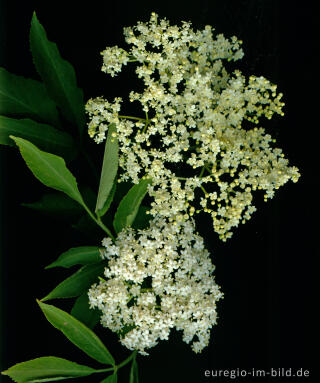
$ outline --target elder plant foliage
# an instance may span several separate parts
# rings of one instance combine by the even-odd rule
[[[100,373],[105,375],[100,383],[117,382],[119,369],[130,364],[128,382],[138,382],[137,354],[148,355],[158,342],[169,338],[171,329],[182,330],[182,340],[189,344],[194,352],[200,352],[209,344],[211,328],[217,323],[217,303],[223,295],[214,278],[214,266],[204,240],[197,232],[195,215],[202,211],[211,215],[213,229],[224,242],[231,237],[234,228],[248,220],[256,209],[253,198],[256,190],[263,190],[265,200],[273,197],[275,190],[290,180],[296,182],[299,177],[298,169],[290,166],[281,149],[275,147],[273,138],[259,125],[262,118],[271,119],[274,113],[282,115],[283,103],[275,85],[263,77],[251,76],[247,78],[238,70],[230,71],[228,62],[235,62],[243,57],[241,42],[235,37],[228,39],[221,34],[215,35],[213,27],[207,26],[202,30],[194,30],[188,21],[176,26],[152,13],[149,22],[139,22],[133,27],[124,28],[124,37],[128,48],[108,47],[102,52],[103,60],[102,71],[115,77],[128,65],[133,65],[142,85],[142,91],[128,90],[128,100],[137,104],[144,117],[127,115],[121,109],[122,99],[113,95],[91,99],[84,104],[82,91],[78,88],[73,66],[62,58],[56,45],[48,40],[44,29],[34,13],[30,33],[30,42],[33,61],[43,82],[19,77],[0,68],[0,144],[17,147],[30,170],[39,181],[58,192],[45,194],[40,201],[24,206],[49,212],[71,211],[86,215],[106,233],[101,242],[68,249],[46,268],[80,266],[78,270],[60,283],[38,303],[47,320],[87,355],[105,366],[98,369],[53,356],[46,356],[17,364],[2,373],[19,383],[66,379]],[[89,136],[93,139],[92,145],[104,143],[105,147],[99,185],[95,192],[84,185],[79,185],[65,162],[90,157],[84,152],[85,110],[87,114]],[[133,352],[119,364],[93,329],[97,323],[118,334],[121,344]],[[75,301],[70,314],[45,302],[55,298],[71,298]],[[76,138],[63,129],[70,125],[76,127]],[[78,227],[87,223],[83,215]],[[95,201],[95,208],[91,209],[91,200]]]

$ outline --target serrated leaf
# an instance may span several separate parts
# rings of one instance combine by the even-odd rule
[[[150,179],[141,179],[139,183],[133,186],[121,201],[116,212],[113,223],[115,229],[118,234],[123,228],[124,228],[132,224],[138,212],[141,203],[147,192],[148,185],[152,183]]]
[[[131,364],[130,375],[129,383],[139,383],[138,370],[138,366],[135,358]]]
[[[30,117],[36,120],[54,125],[55,126],[59,125],[58,114],[55,103],[50,98],[43,83],[35,80],[26,78],[12,74],[3,68],[0,68],[0,114],[11,116]]]
[[[32,203],[22,203],[21,205],[28,208],[43,212],[44,213],[52,215],[61,216],[65,217],[66,216],[76,217],[80,216],[83,212],[83,210],[79,204],[72,199],[70,199],[67,195],[60,193],[47,193],[42,196],[40,200]]]
[[[103,214],[100,211],[100,217],[107,211],[105,204],[112,189],[117,172],[118,166],[118,141],[116,137],[113,137],[113,135],[116,131],[116,126],[113,124],[109,125],[108,134],[105,146],[105,149],[101,174],[98,193],[97,202],[95,211],[98,212],[103,209]]]
[[[38,301],[40,307],[47,319],[53,326],[59,330],[75,345],[92,358],[101,363],[115,365],[115,362],[112,356],[105,346],[93,331],[91,330],[82,323],[69,314],[62,310],[55,307]]]
[[[88,327],[91,329],[93,329],[100,319],[101,313],[98,309],[90,308],[89,303],[89,301],[88,292],[85,292],[85,293],[78,297],[75,302],[71,311],[71,315],[83,323]]]
[[[27,165],[37,179],[41,181],[44,185],[63,192],[73,199],[77,201],[80,205],[84,206],[84,202],[78,188],[77,183],[75,178],[66,166],[64,159],[58,156],[42,151],[28,141],[18,137],[10,136],[18,146],[21,154]]]
[[[59,107],[67,120],[77,126],[81,137],[85,122],[85,114],[84,109],[83,94],[82,90],[78,88],[74,69],[70,63],[62,58],[55,43],[51,42],[47,38],[46,32],[43,27],[39,22],[34,12],[32,19],[30,33],[30,45],[34,63],[37,70],[43,80],[49,94]]]
[[[42,357],[16,364],[7,370],[2,372],[3,375],[7,375],[16,382],[19,383],[54,381],[66,379],[91,375],[97,371],[90,367],[78,364],[65,359],[51,356],[48,357]]]
[[[28,119],[16,119],[8,117],[0,116],[0,144],[14,146],[14,142],[10,138],[11,135],[20,137],[26,139],[36,145],[41,149],[48,152],[63,155],[69,160],[74,158],[76,154],[76,149],[72,137],[67,133],[58,130],[48,125],[44,124]]]
[[[117,374],[112,374],[114,375],[111,375],[106,378],[99,383],[116,383],[118,382],[118,378]]]
[[[79,296],[89,289],[92,284],[96,281],[99,275],[102,275],[105,267],[105,262],[101,262],[93,264],[84,266],[77,271],[69,277],[63,281],[57,286],[46,296],[41,300],[44,301],[60,298],[70,298]]]
[[[45,267],[45,269],[49,269],[55,267],[62,267],[69,268],[75,265],[86,265],[101,262],[102,259],[100,255],[100,248],[96,246],[82,246],[78,247],[72,248],[61,254],[56,261]]]

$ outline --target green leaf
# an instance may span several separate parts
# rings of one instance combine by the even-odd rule
[[[35,202],[29,203],[23,203],[20,205],[40,212],[47,215],[62,219],[69,222],[74,222],[78,218],[83,215],[83,208],[76,202],[65,194],[59,192],[57,193],[49,193],[42,195],[41,199]],[[84,188],[80,188],[81,194],[85,202],[89,208],[93,209],[95,205],[96,200],[96,196],[91,189],[87,187],[82,187]]]
[[[121,201],[116,212],[113,223],[115,229],[118,234],[123,228],[124,228],[132,224],[138,212],[141,203],[147,192],[148,185],[152,183],[150,179],[141,179],[140,183],[133,186]]]
[[[46,89],[43,83],[12,74],[3,68],[0,68],[0,114],[12,116],[29,117],[39,121],[52,124],[55,126],[59,125],[58,114],[55,104],[49,97]]]
[[[72,225],[72,228],[80,232],[86,238],[91,241],[96,243],[101,241],[101,237],[102,239],[104,237],[106,233],[86,214],[81,217],[76,223]]]
[[[83,214],[83,210],[79,204],[72,199],[70,199],[67,195],[60,193],[47,193],[42,196],[40,200],[32,203],[22,203],[21,205],[25,207],[40,211],[47,214],[59,216],[59,215],[64,216],[78,217]]]
[[[62,298],[70,298],[79,296],[89,289],[92,284],[96,281],[99,275],[102,275],[105,267],[105,262],[102,262],[84,266],[77,271],[69,277],[63,281],[57,286],[46,296],[41,301],[46,301],[51,299]]]
[[[147,213],[150,209],[149,207],[145,206],[140,206],[137,214],[133,223],[132,222],[132,227],[136,229],[144,229],[148,227],[149,226],[149,222],[152,217],[149,213],[148,215]]]
[[[77,298],[71,311],[71,315],[83,323],[88,327],[92,329],[93,329],[98,322],[99,322],[101,314],[101,312],[97,309],[90,308],[89,303],[88,292],[86,292]]]
[[[124,196],[126,195],[132,186],[134,186],[134,184],[130,182],[121,182],[116,184],[116,191],[113,201],[113,203],[118,206]]]
[[[63,158],[40,150],[33,144],[21,138],[10,136],[18,146],[22,156],[28,166],[36,178],[40,180],[44,185],[63,192],[73,199],[77,201],[80,205],[84,206],[84,202],[78,189],[76,179],[68,169]]]
[[[71,248],[60,255],[56,261],[45,267],[45,269],[49,269],[55,267],[62,267],[69,268],[75,265],[86,265],[101,262],[102,259],[100,255],[100,248],[96,246],[83,246],[79,247]]]
[[[0,144],[14,146],[14,142],[10,138],[11,135],[22,137],[30,141],[43,150],[52,153],[63,155],[68,159],[73,159],[76,154],[76,149],[72,137],[67,133],[57,130],[51,126],[28,119],[16,119],[8,117],[0,116]]]
[[[139,383],[138,370],[138,366],[136,360],[137,359],[134,359],[131,365],[130,376],[129,383]]]
[[[72,316],[64,311],[55,307],[38,301],[40,307],[47,319],[53,326],[59,330],[75,345],[92,358],[101,363],[115,365],[115,361],[110,353],[94,332]]]
[[[31,24],[30,37],[30,45],[34,63],[37,70],[45,84],[49,94],[59,107],[67,120],[77,126],[81,137],[85,122],[85,114],[84,109],[83,94],[82,90],[78,88],[74,69],[70,63],[61,58],[58,48],[55,43],[49,41],[43,27],[39,22],[34,12]]]
[[[90,187],[86,186],[81,186],[80,184],[79,188],[85,202],[91,211],[92,210],[94,209],[97,197],[96,194]]]
[[[101,174],[99,187],[96,207],[95,211],[98,212],[103,209],[103,214],[99,214],[100,216],[104,214],[107,210],[105,204],[110,193],[112,189],[117,172],[118,166],[118,141],[116,137],[113,137],[116,131],[116,127],[114,124],[110,124],[108,131],[108,136],[106,141],[105,148],[103,163]]]
[[[118,378],[117,374],[112,374],[114,375],[111,375],[106,378],[99,383],[116,383],[118,382]]]
[[[114,182],[111,190],[104,204],[104,205],[101,210],[100,209],[97,213],[100,217],[104,216],[106,212],[107,212],[110,207],[112,202],[115,195],[116,189],[117,187],[116,182]]]
[[[75,363],[62,358],[48,356],[50,357],[42,357],[16,364],[7,370],[2,372],[3,375],[7,375],[17,383],[40,382],[54,381],[66,379],[91,375],[97,371],[93,368]]]

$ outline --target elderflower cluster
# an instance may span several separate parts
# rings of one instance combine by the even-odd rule
[[[241,43],[235,36],[228,40],[221,34],[214,36],[212,27],[206,26],[204,30],[193,31],[190,23],[183,22],[181,26],[173,26],[165,19],[158,20],[158,16],[153,13],[148,23],[139,22],[134,28],[124,28],[125,41],[132,47],[127,51],[117,47],[108,48],[102,53],[104,58],[103,70],[113,76],[130,61],[136,65],[136,75],[144,82],[143,92],[130,91],[129,98],[130,102],[138,102],[145,114],[144,118],[119,115],[121,98],[116,98],[112,103],[102,98],[89,100],[86,109],[90,117],[89,134],[98,143],[105,140],[109,123],[115,123],[120,153],[121,180],[128,180],[137,183],[146,174],[154,180],[148,191],[153,198],[151,213],[154,217],[159,215],[175,222],[186,220],[202,210],[211,215],[214,229],[223,241],[232,236],[232,229],[250,218],[255,209],[253,202],[253,192],[258,189],[264,191],[265,200],[272,197],[276,189],[290,180],[296,182],[299,177],[298,169],[289,165],[280,149],[275,148],[271,136],[258,126],[261,116],[270,119],[274,113],[283,115],[281,97],[276,86],[263,77],[250,76],[248,80],[240,71],[228,72],[225,63],[243,58]]]
[[[101,279],[99,283],[92,286],[89,292],[90,307],[96,307],[102,311],[101,324],[115,332],[120,334],[120,341],[123,345],[132,350],[137,350],[142,354],[147,355],[146,350],[156,345],[159,341],[168,339],[172,327],[183,331],[183,340],[187,343],[192,342],[192,348],[195,352],[199,352],[208,345],[211,327],[216,324],[217,317],[216,310],[216,302],[223,296],[212,275],[214,267],[204,246],[203,239],[194,232],[194,222],[190,220],[179,225],[169,223],[164,219],[159,218],[152,220],[149,228],[136,231],[131,228],[127,228],[120,232],[114,244],[109,238],[103,240],[104,249],[102,257],[109,260],[104,273],[105,280]]]

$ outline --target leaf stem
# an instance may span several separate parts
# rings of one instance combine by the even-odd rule
[[[130,361],[136,357],[136,355],[137,351],[135,351],[137,350],[133,351],[131,355],[118,365],[115,367],[118,369],[122,368],[124,366],[130,362]]]
[[[95,373],[99,373],[113,371],[114,374],[116,374],[118,370],[128,364],[132,359],[135,360],[136,358],[137,351],[136,350],[132,352],[131,355],[118,365],[114,365],[114,367],[103,369],[96,370]]]
[[[206,164],[204,165],[206,169],[209,173],[210,174],[212,174],[212,172],[209,166],[209,165]]]
[[[199,178],[202,178],[205,168],[205,166],[203,166],[200,173]]]
[[[208,195],[207,191],[205,189],[201,184],[200,187],[205,195],[206,197]]]
[[[99,373],[104,372],[114,371],[114,370],[113,366],[112,368],[108,368],[104,369],[95,370],[95,373]]]
[[[119,118],[127,119],[131,119],[135,120],[144,121],[146,122],[147,121],[146,119],[133,116],[118,115]]]
[[[96,222],[96,224],[102,228],[102,231],[103,229],[114,242],[115,240],[115,238],[111,232],[103,223],[100,218],[101,217],[95,217],[95,216],[87,206],[84,202],[83,205],[82,205],[87,212],[90,217]]]

